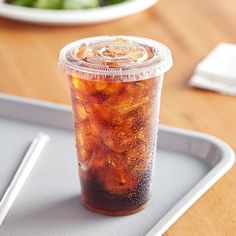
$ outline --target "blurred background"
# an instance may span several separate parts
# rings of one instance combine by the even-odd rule
[[[0,92],[59,103],[70,104],[70,96],[67,81],[63,73],[58,68],[58,57],[60,49],[69,42],[86,37],[98,35],[136,35],[150,38],[163,42],[172,50],[174,66],[165,76],[161,108],[161,123],[184,128],[206,132],[221,138],[236,149],[236,97],[224,95],[207,90],[198,89],[190,87],[189,81],[195,70],[197,64],[203,59],[221,42],[236,43],[236,0],[171,0],[149,1],[131,0],[123,1],[119,0],[109,1],[83,0],[77,5],[79,1],[69,1],[65,3],[56,0],[46,1],[15,0],[13,3],[18,6],[2,3],[0,7],[0,45]],[[213,187],[209,194],[205,195],[173,226],[169,229],[165,235],[207,235],[206,230],[213,235],[234,235],[236,230],[236,186],[235,182],[236,172],[235,166],[228,175]],[[59,8],[52,11],[34,9],[34,7],[47,8]],[[19,6],[27,4],[27,8]],[[75,10],[76,6],[83,9]],[[62,11],[59,15],[56,11]],[[210,200],[214,197],[214,201]]]

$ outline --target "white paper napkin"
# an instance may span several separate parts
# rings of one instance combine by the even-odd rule
[[[205,59],[198,64],[194,73],[190,81],[190,85],[193,86],[218,92],[231,95],[236,95],[236,44],[220,43]]]

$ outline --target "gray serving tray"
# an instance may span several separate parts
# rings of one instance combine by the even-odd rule
[[[4,169],[0,176],[0,195],[6,186],[6,181],[10,181],[13,175],[12,166],[16,169],[25,150],[32,139],[40,132],[48,133],[52,139],[48,144],[22,190],[13,205],[0,229],[0,236],[47,236],[90,236],[101,235],[118,236],[161,235],[203,194],[233,165],[235,159],[233,150],[226,144],[217,138],[200,133],[160,125],[155,175],[153,187],[153,196],[147,208],[141,212],[134,215],[122,217],[108,217],[89,212],[83,208],[79,200],[80,188],[78,176],[70,107],[4,95],[0,95],[0,132],[1,160],[6,162],[1,164]]]

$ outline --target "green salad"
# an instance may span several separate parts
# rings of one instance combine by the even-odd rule
[[[93,8],[111,5],[127,1],[128,0],[11,0],[6,2],[8,2],[8,3],[20,6],[29,7],[39,8],[48,9],[80,9]]]

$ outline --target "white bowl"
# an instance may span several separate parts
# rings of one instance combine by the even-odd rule
[[[22,7],[4,3],[0,3],[0,16],[16,20],[34,23],[43,24],[67,25],[76,24],[93,24],[107,21],[116,19],[136,13],[144,10],[150,7],[155,4],[159,0],[129,0],[126,2],[109,6],[95,8],[93,9],[67,10],[49,10],[32,8]]]

